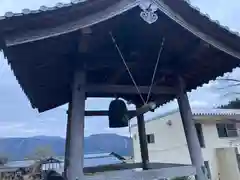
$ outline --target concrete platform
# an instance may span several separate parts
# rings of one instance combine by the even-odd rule
[[[145,171],[133,170],[132,170],[112,171],[100,173],[100,174],[89,176],[85,176],[85,180],[118,180],[122,179],[127,180],[159,180],[169,178],[188,176],[194,176],[196,173],[196,168],[192,167],[194,166],[187,165],[175,166],[174,165],[171,167],[165,167],[158,169],[153,169]]]

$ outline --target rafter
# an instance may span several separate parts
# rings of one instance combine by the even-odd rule
[[[85,111],[85,116],[108,116],[108,110],[95,110],[97,111],[92,110],[89,110]],[[135,115],[136,113],[136,111],[132,110],[133,111],[128,111],[129,116],[131,117]]]
[[[87,85],[86,86],[86,92],[93,93],[106,93],[131,94],[138,94],[137,88],[132,85],[118,85],[100,84],[102,85],[94,84],[89,84]],[[161,94],[177,94],[177,90],[175,88],[166,86],[155,86],[153,87],[152,88],[151,93],[156,95]],[[149,90],[149,86],[138,86],[139,89],[142,94],[148,94]]]

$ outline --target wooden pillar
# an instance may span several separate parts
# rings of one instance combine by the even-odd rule
[[[137,118],[138,129],[139,139],[141,155],[142,161],[142,166],[143,170],[147,170],[148,168],[149,159],[148,148],[148,144],[147,139],[145,126],[144,115],[142,114],[140,115],[138,115]],[[141,106],[137,106],[138,109]]]
[[[85,76],[84,71],[79,70],[77,69],[74,76],[74,80],[72,90],[72,106],[71,111],[70,132],[69,153],[69,159],[68,176],[68,180],[75,180],[77,179],[82,180],[84,177],[83,169],[84,165],[84,124],[85,102]]]
[[[64,178],[67,179],[68,179],[68,171],[69,163],[70,151],[69,147],[70,149],[70,132],[71,116],[72,102],[70,101],[68,106],[67,117],[67,124],[66,135],[65,150],[64,168]]]
[[[192,163],[196,168],[196,180],[207,180],[207,176],[204,174],[206,173],[204,163],[202,152],[199,141],[197,136],[197,132],[195,127],[195,123],[193,119],[193,115],[192,114],[190,105],[187,94],[185,91],[185,87],[183,79],[179,78],[179,82],[180,92],[178,98],[177,98],[181,117],[183,124],[184,129],[190,156]]]

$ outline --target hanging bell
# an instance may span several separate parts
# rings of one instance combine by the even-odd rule
[[[112,100],[109,106],[109,110],[108,114],[109,118],[109,127],[112,128],[116,128],[127,127],[128,125],[128,118],[127,114],[128,112],[127,107],[124,101],[119,99]]]

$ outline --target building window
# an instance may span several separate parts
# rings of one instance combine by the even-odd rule
[[[211,180],[211,174],[210,170],[209,163],[208,161],[204,161],[204,163],[206,170],[206,174],[209,180],[210,178]]]
[[[154,134],[147,134],[147,140],[148,144],[155,143],[155,139]]]
[[[204,135],[203,137],[202,125],[200,124],[195,124],[195,126],[198,138],[200,145],[202,148],[205,148]]]
[[[219,137],[238,137],[238,134],[236,124],[217,124],[216,127],[217,125],[217,129]]]

